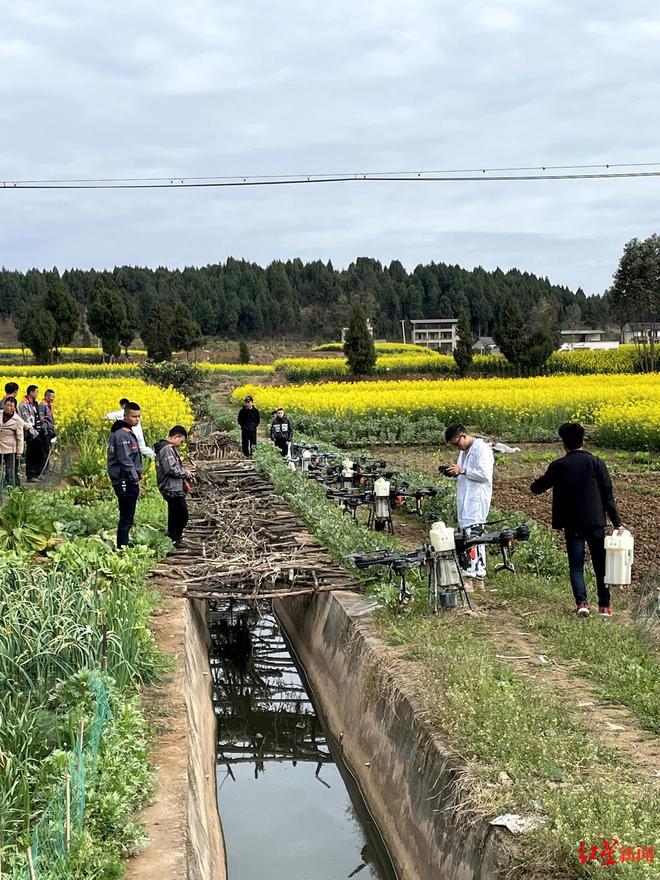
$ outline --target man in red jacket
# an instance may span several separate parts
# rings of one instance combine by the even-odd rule
[[[536,495],[553,488],[552,513],[552,528],[564,530],[569,564],[570,579],[578,615],[589,616],[589,610],[584,574],[585,543],[588,545],[596,578],[600,616],[608,617],[612,615],[610,593],[605,581],[605,549],[604,545],[606,513],[620,534],[625,530],[614,498],[611,478],[604,462],[583,448],[585,431],[579,423],[563,423],[558,430],[566,451],[565,456],[552,462],[544,475],[533,482],[529,489]]]

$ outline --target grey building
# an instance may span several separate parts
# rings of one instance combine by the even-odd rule
[[[440,352],[450,354],[455,350],[457,342],[457,319],[427,319],[411,320],[412,330],[412,342]]]

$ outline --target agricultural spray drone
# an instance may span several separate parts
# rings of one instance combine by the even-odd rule
[[[466,589],[462,570],[467,567],[472,548],[483,544],[501,555],[502,562],[495,566],[495,571],[515,571],[511,558],[515,550],[515,540],[528,540],[530,533],[530,525],[522,524],[514,529],[504,528],[497,531],[475,534],[472,529],[469,534],[464,530],[454,530],[441,522],[435,522],[430,531],[430,543],[408,552],[399,552],[389,549],[353,554],[349,557],[359,570],[375,565],[387,565],[390,582],[397,576],[400,582],[399,601],[400,606],[408,604],[412,597],[408,582],[408,571],[426,568],[429,605],[433,613],[437,613],[439,607],[445,610],[456,607],[458,599],[472,611],[472,606]]]

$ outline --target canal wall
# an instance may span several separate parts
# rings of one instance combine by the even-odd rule
[[[336,592],[275,600],[274,607],[287,635],[304,668],[320,710],[336,740],[341,744],[344,760],[351,769],[380,828],[402,880],[494,880],[503,876],[497,868],[504,860],[502,835],[485,821],[467,825],[460,811],[462,774],[460,766],[443,742],[431,732],[412,696],[388,670],[383,657],[383,645],[365,626],[366,600],[360,595]]]
[[[198,600],[185,602],[185,635],[184,674],[187,715],[187,762],[188,770],[186,856],[188,880],[227,880],[226,856],[216,794],[216,752],[217,732],[212,697],[212,681],[209,668],[208,651],[208,629],[206,619],[206,603]]]

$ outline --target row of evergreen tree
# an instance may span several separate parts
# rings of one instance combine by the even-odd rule
[[[231,258],[224,263],[186,269],[119,267],[111,271],[80,270],[20,272],[0,269],[0,317],[14,319],[21,341],[43,358],[45,352],[68,344],[76,330],[83,328],[102,338],[107,354],[116,354],[139,334],[155,357],[173,350],[189,350],[198,345],[201,335],[253,339],[281,336],[313,340],[338,338],[341,327],[346,324],[353,304],[358,303],[365,315],[371,316],[377,337],[399,338],[401,319],[457,317],[464,312],[469,316],[472,332],[477,336],[496,336],[504,301],[512,298],[528,323],[546,326],[595,326],[607,320],[605,297],[586,297],[582,290],[573,291],[527,272],[476,269],[469,271],[452,265],[431,263],[408,272],[398,260],[386,266],[371,258],[359,258],[345,270],[335,270],[331,262],[274,261],[266,267]]]

